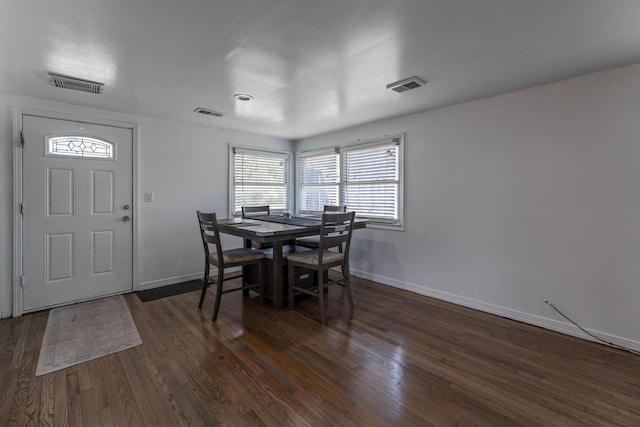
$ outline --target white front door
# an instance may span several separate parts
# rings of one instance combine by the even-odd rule
[[[24,138],[23,161],[23,311],[27,312],[64,304],[132,290],[132,161],[133,129],[33,116],[25,114],[22,121]]]

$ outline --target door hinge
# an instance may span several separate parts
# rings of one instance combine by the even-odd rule
[[[23,216],[24,212],[24,203],[20,203],[20,214],[22,214]]]
[[[25,283],[25,277],[24,275],[20,277],[20,286],[23,287],[24,287]]]
[[[20,142],[23,147],[24,147],[25,144],[24,133],[21,129],[20,134]]]

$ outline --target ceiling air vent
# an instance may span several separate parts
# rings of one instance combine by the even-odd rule
[[[426,82],[419,78],[414,76],[397,82],[388,84],[386,88],[394,91],[400,93],[413,89],[426,85]]]
[[[224,117],[225,113],[215,111],[207,109],[202,107],[199,107],[194,110],[194,112],[201,114],[219,118]]]
[[[81,91],[91,93],[100,94],[103,92],[104,84],[97,82],[82,79],[68,76],[49,72],[48,74],[51,85],[59,88],[63,88]]]

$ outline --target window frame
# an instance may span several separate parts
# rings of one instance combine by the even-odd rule
[[[302,201],[302,193],[304,186],[302,182],[303,178],[302,170],[303,158],[307,157],[307,158],[324,156],[334,154],[338,156],[336,175],[338,180],[334,183],[324,183],[320,184],[316,183],[311,183],[307,185],[310,187],[335,186],[338,199],[335,204],[340,204],[341,169],[340,154],[338,147],[330,147],[321,149],[302,152],[296,152],[296,179],[295,184],[296,206],[296,213],[303,214],[315,214],[322,213],[322,209],[314,210],[302,209],[301,203]]]
[[[296,186],[295,190],[296,198],[296,213],[319,213],[317,212],[302,211],[300,204],[300,197],[302,188],[300,182],[299,159],[302,156],[312,156],[314,152],[322,154],[333,148],[339,153],[339,160],[338,204],[346,205],[344,191],[345,188],[344,177],[345,160],[344,153],[354,151],[393,144],[398,146],[398,172],[397,195],[397,220],[392,221],[379,218],[369,218],[368,227],[400,231],[404,231],[404,149],[404,133],[368,140],[363,142],[359,141],[352,143],[343,144],[338,146],[300,152],[296,152]],[[349,209],[348,203],[346,208]]]
[[[285,209],[271,209],[272,214],[292,210],[293,202],[293,190],[291,185],[293,174],[292,152],[284,150],[274,150],[230,144],[229,145],[229,152],[228,163],[229,175],[228,179],[229,187],[229,208],[228,206],[229,217],[237,217],[241,215],[240,211],[234,212],[236,195],[235,192],[235,157],[236,149],[246,153],[250,153],[258,156],[262,154],[266,157],[283,157],[287,160],[286,181],[284,184],[286,201],[285,199]]]

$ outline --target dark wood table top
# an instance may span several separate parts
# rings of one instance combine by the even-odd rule
[[[275,215],[267,215],[248,218],[238,218],[218,219],[218,227],[220,232],[245,238],[260,242],[265,242],[284,241],[306,236],[317,235],[320,229],[321,223],[320,217],[310,216],[293,216],[288,219]],[[368,221],[361,219],[354,220],[354,229],[358,229],[365,228]]]

